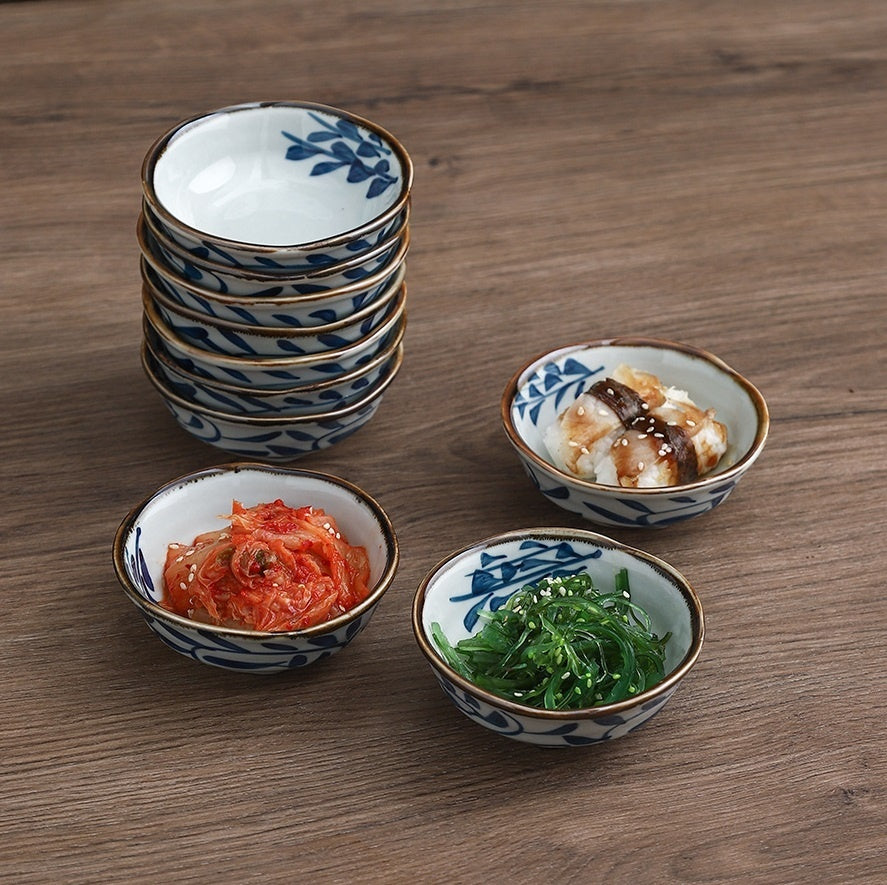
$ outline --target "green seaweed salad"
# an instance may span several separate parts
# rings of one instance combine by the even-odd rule
[[[632,602],[627,569],[616,572],[613,593],[597,591],[590,576],[584,573],[544,578],[537,583],[524,586],[495,611],[481,610],[478,614],[485,624],[478,633],[451,645],[437,622],[432,625],[432,636],[451,668],[480,688],[520,704],[548,710],[578,709],[619,702],[642,692],[664,679],[665,649],[671,633],[659,638],[651,630],[651,619],[644,609]]]

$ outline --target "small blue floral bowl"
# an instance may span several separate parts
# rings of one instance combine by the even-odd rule
[[[317,354],[346,347],[371,334],[387,317],[398,309],[403,289],[404,267],[384,292],[370,303],[351,315],[327,324],[307,327],[256,326],[215,318],[177,303],[160,290],[151,288],[147,281],[143,283],[143,300],[182,341],[209,353],[232,356],[282,357]]]
[[[355,257],[317,269],[281,274],[227,267],[210,259],[200,259],[184,251],[162,231],[152,226],[149,217],[142,213],[137,223],[137,237],[142,254],[166,277],[175,282],[183,280],[203,291],[253,299],[262,299],[300,295],[315,295],[355,286],[370,288],[381,273],[394,271],[398,262],[402,262],[409,244],[409,227],[405,224],[370,250]]]
[[[633,732],[660,712],[698,659],[704,639],[704,620],[701,602],[685,578],[671,566],[648,554],[592,532],[566,528],[535,528],[504,533],[458,550],[433,567],[421,582],[413,601],[412,624],[416,640],[447,698],[470,720],[504,737],[544,747],[585,746],[615,739]],[[478,610],[496,610],[524,586],[537,583],[543,578],[587,572],[599,590],[612,593],[616,573],[624,567],[628,572],[632,600],[650,614],[653,632],[661,637],[671,632],[666,648],[665,678],[656,685],[624,701],[596,707],[568,710],[540,710],[493,694],[467,680],[448,665],[433,636],[432,625],[438,624],[451,646],[480,630],[483,625]]]
[[[395,576],[400,556],[393,526],[381,506],[363,490],[341,478],[319,473],[251,463],[235,463],[199,471],[168,482],[135,507],[121,522],[113,541],[113,561],[116,574],[125,594],[161,641],[175,652],[202,664],[250,674],[278,674],[325,659],[343,649],[365,628]],[[171,543],[188,543],[200,533],[223,528],[234,499],[248,507],[280,498],[291,507],[314,505],[332,515],[351,544],[366,547],[370,562],[370,596],[356,607],[333,620],[302,631],[271,633],[206,625],[169,612],[160,605],[164,593],[162,575],[167,549]]]
[[[403,359],[403,327],[387,347],[369,362],[343,375],[312,384],[282,389],[248,388],[207,379],[180,366],[165,350],[161,341],[146,322],[142,345],[142,359],[146,373],[150,372],[162,380],[165,386],[185,400],[222,412],[245,415],[292,415],[319,414],[350,405],[365,396],[377,385],[399,370]]]
[[[204,378],[248,388],[281,389],[309,385],[343,376],[369,363],[390,345],[393,339],[402,333],[406,323],[406,287],[402,286],[397,302],[381,324],[366,336],[351,344],[320,353],[285,356],[236,356],[214,353],[195,346],[177,335],[165,322],[149,299],[143,301],[143,314],[152,334],[161,341],[163,350],[177,363],[187,370]]]
[[[238,105],[195,116],[176,125],[150,147],[143,162],[142,180],[145,202],[163,229],[185,252],[234,267],[285,273],[337,263],[369,250],[396,227],[409,200],[413,174],[410,157],[396,138],[377,124],[337,108],[309,102],[262,102]]]
[[[142,281],[153,291],[160,292],[170,300],[187,308],[217,319],[251,325],[290,328],[310,328],[342,320],[369,306],[393,285],[396,278],[403,278],[406,256],[409,246],[409,235],[407,231],[396,253],[389,263],[376,273],[338,288],[304,287],[307,291],[285,295],[286,286],[274,286],[271,291],[256,295],[233,295],[206,289],[178,274],[149,251],[142,255],[140,265]]]
[[[568,345],[533,358],[512,376],[501,398],[501,418],[507,436],[534,485],[549,502],[600,525],[624,527],[663,527],[705,514],[723,502],[762,452],[769,429],[769,413],[761,393],[746,379],[714,355],[687,345],[651,338],[615,338]],[[715,408],[717,419],[727,427],[728,448],[715,469],[692,482],[675,486],[650,488],[609,485],[578,478],[555,466],[543,438],[546,430],[560,414],[596,381],[606,378],[621,364],[657,375],[664,385],[684,390],[700,408]]]
[[[261,414],[227,412],[205,406],[181,395],[156,371],[148,360],[142,364],[146,375],[158,392],[181,428],[198,440],[240,458],[277,462],[289,462],[331,447],[348,438],[370,421],[381,404],[384,393],[397,375],[397,371],[391,371],[361,396],[346,405],[330,408],[321,412]]]

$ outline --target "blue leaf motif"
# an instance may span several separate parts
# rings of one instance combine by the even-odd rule
[[[341,141],[337,141],[330,145],[331,153],[336,157],[340,158],[344,163],[351,163],[358,162],[354,152],[348,145]]]
[[[373,180],[367,192],[367,198],[371,199],[378,196],[390,187],[395,182],[391,181],[384,181],[381,177]]]
[[[288,160],[298,161],[306,159],[319,153],[318,149],[307,143],[300,143],[290,146],[287,150],[285,156]]]
[[[330,131],[316,131],[311,133],[307,137],[307,141],[315,143],[324,142],[333,140],[338,137],[337,133]]]
[[[366,180],[373,175],[373,171],[360,161],[355,161],[350,167],[347,179],[349,183],[358,183]]]
[[[381,194],[398,181],[397,176],[390,173],[390,162],[383,157],[392,151],[384,145],[380,137],[374,133],[362,134],[358,126],[347,120],[338,120],[334,125],[316,113],[308,114],[321,128],[310,133],[303,139],[285,131],[280,132],[291,144],[284,154],[287,160],[299,161],[325,154],[330,159],[315,164],[310,174],[316,176],[333,173],[347,166],[348,170],[347,183],[370,182],[365,199],[371,199]],[[361,158],[382,158],[372,167],[368,166]],[[355,143],[357,149],[353,149],[347,142]]]
[[[346,164],[339,162],[322,162],[316,164],[311,171],[311,176],[317,176],[327,174],[341,168]]]

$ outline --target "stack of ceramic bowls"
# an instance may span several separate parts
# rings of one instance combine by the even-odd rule
[[[195,437],[238,456],[288,461],[334,444],[357,430],[374,414],[401,365],[406,318],[405,260],[408,249],[412,163],[400,143],[378,125],[333,108],[302,101],[238,105],[186,120],[158,139],[147,152],[142,171],[144,198],[138,226],[144,311],[143,368],[181,426]]]

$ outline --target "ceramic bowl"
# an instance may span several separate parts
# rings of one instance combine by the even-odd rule
[[[259,415],[294,415],[317,414],[349,405],[361,398],[390,375],[399,371],[403,356],[403,328],[379,354],[367,363],[343,375],[310,385],[276,390],[243,387],[210,380],[185,369],[167,354],[161,342],[145,322],[142,350],[142,359],[166,386],[185,400],[230,414]]]
[[[648,554],[589,531],[565,528],[535,528],[505,533],[461,549],[442,560],[424,577],[413,600],[412,621],[416,640],[446,696],[472,721],[508,738],[547,747],[564,747],[592,744],[620,737],[632,732],[660,712],[698,658],[704,638],[704,617],[699,599],[684,577],[668,564]],[[550,576],[588,572],[598,590],[612,592],[616,571],[627,568],[633,600],[651,615],[653,632],[660,636],[672,632],[666,648],[665,678],[655,686],[624,701],[596,707],[558,711],[536,709],[489,693],[458,674],[447,664],[431,633],[432,624],[438,623],[451,646],[482,629],[478,610],[495,610],[522,587]]]
[[[396,269],[396,263],[402,260],[409,243],[409,228],[405,225],[371,250],[359,256],[314,270],[282,274],[229,268],[208,259],[200,260],[182,251],[158,230],[151,228],[143,213],[137,223],[137,237],[142,254],[174,281],[180,279],[211,292],[256,298],[316,294],[360,284],[366,289],[379,273]]]
[[[336,108],[309,102],[260,102],[227,107],[185,120],[160,137],[148,150],[141,169],[145,201],[168,234],[186,251],[201,250],[236,267],[288,270],[346,259],[396,224],[409,199],[413,173],[411,159],[396,138],[375,123]]]
[[[342,287],[309,293],[285,295],[276,290],[274,294],[256,295],[233,295],[211,291],[189,281],[150,254],[142,255],[140,262],[141,278],[151,289],[161,292],[169,299],[187,308],[217,319],[255,325],[291,328],[309,328],[342,320],[371,304],[391,286],[396,278],[403,278],[406,256],[409,246],[408,231],[392,261],[375,274]]]
[[[713,354],[682,344],[649,338],[620,338],[577,343],[537,356],[518,370],[507,384],[501,400],[501,417],[509,440],[534,485],[550,502],[600,525],[627,527],[667,526],[708,512],[725,500],[763,450],[769,427],[768,409],[762,396],[750,382]],[[555,418],[596,381],[605,378],[621,363],[657,375],[663,384],[685,390],[700,408],[715,408],[717,419],[728,427],[728,449],[715,469],[692,483],[662,488],[626,488],[578,479],[553,464],[542,435]]]
[[[394,529],[382,507],[367,493],[344,479],[308,471],[244,463],[205,469],[166,483],[137,505],[122,521],[113,540],[113,565],[126,597],[135,605],[151,629],[171,649],[198,662],[229,670],[259,674],[279,673],[327,658],[345,647],[367,626],[378,604],[394,579],[400,557]],[[248,507],[280,498],[292,508],[312,504],[333,516],[351,545],[365,546],[370,560],[371,594],[351,611],[326,623],[300,631],[279,634],[205,625],[169,612],[159,604],[163,597],[162,572],[169,544],[188,542],[200,533],[224,527],[233,499]]]
[[[271,357],[247,356],[230,356],[212,353],[194,346],[181,338],[166,324],[150,300],[143,302],[144,316],[152,331],[161,340],[163,350],[182,367],[205,378],[249,388],[280,389],[308,385],[340,377],[368,363],[389,346],[394,338],[402,332],[406,322],[406,287],[402,286],[397,302],[385,320],[368,335],[349,345],[317,354]]]
[[[142,364],[147,377],[158,392],[181,428],[200,441],[241,458],[280,462],[288,462],[331,447],[353,435],[373,417],[381,404],[383,395],[398,373],[390,372],[372,388],[347,405],[328,409],[321,413],[260,415],[252,414],[234,414],[203,406],[180,395],[146,362]]]
[[[202,313],[182,306],[157,289],[152,289],[147,283],[143,284],[143,301],[151,304],[168,327],[182,340],[202,350],[223,355],[272,357],[317,354],[348,346],[372,333],[397,306],[402,289],[404,273],[400,273],[385,292],[373,301],[350,316],[323,325],[308,327],[253,326],[243,323],[209,317]]]

